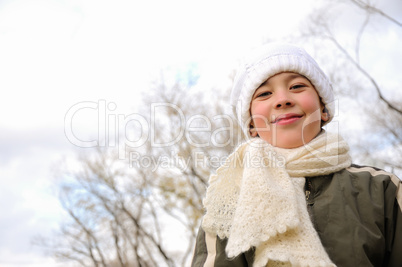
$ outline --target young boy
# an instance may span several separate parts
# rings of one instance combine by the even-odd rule
[[[231,96],[231,101],[236,115],[248,139],[229,156],[225,164],[218,169],[216,175],[211,175],[204,204],[206,211],[197,239],[192,266],[361,266],[402,266],[402,183],[396,176],[375,168],[352,165],[348,152],[348,144],[337,134],[324,132],[321,127],[332,119],[334,114],[334,99],[330,82],[314,60],[301,48],[288,44],[273,43],[256,50],[245,59],[236,76]]]

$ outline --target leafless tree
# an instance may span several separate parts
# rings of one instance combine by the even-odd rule
[[[348,102],[353,105],[340,105],[344,118],[349,119],[354,118],[354,125],[365,124],[359,129],[350,128],[346,133],[350,138],[353,156],[362,164],[371,164],[402,174],[402,91],[397,88],[380,81],[380,77],[372,73],[368,58],[378,54],[388,58],[390,65],[395,59],[390,51],[380,49],[381,40],[377,40],[377,45],[371,41],[377,39],[380,31],[392,30],[402,35],[402,25],[400,17],[390,14],[376,5],[372,0],[345,0],[343,1],[323,1],[323,5],[312,12],[301,28],[301,37],[304,42],[312,43],[316,51],[318,60],[324,65],[332,81],[339,98],[343,100],[349,98]],[[401,82],[400,77],[394,77],[396,83]],[[385,0],[384,4],[392,2]],[[354,117],[354,114],[359,114],[359,117]],[[388,92],[393,92],[392,97]]]
[[[82,155],[77,166],[69,167],[59,173],[57,186],[60,202],[65,212],[65,220],[61,223],[59,231],[53,236],[35,242],[46,248],[50,254],[61,260],[78,264],[82,266],[187,266],[194,246],[195,236],[203,213],[202,202],[210,173],[214,171],[237,142],[238,129],[231,117],[224,115],[223,106],[216,103],[221,101],[218,96],[212,100],[206,98],[204,93],[193,90],[187,86],[177,83],[169,87],[163,82],[157,82],[154,86],[144,97],[144,104],[138,112],[146,119],[147,127],[138,127],[127,122],[123,138],[141,131],[146,131],[147,139],[141,146],[131,146],[129,142],[124,143],[123,147],[100,148]],[[123,149],[123,156],[118,152]]]

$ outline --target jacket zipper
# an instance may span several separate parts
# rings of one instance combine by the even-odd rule
[[[309,200],[311,192],[312,187],[311,180],[308,178],[306,178],[305,192],[306,200]]]

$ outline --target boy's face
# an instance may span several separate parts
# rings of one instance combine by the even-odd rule
[[[252,120],[251,124],[254,128],[251,129],[251,135],[260,137],[274,146],[284,148],[294,148],[299,147],[309,142],[318,135],[321,130],[321,120],[326,121],[329,119],[327,113],[323,112],[324,107],[314,87],[307,78],[299,74],[288,72],[284,72],[271,77],[256,90],[252,98],[250,110]]]

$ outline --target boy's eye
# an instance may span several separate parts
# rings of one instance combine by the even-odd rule
[[[271,92],[265,91],[267,92],[263,92],[257,95],[257,97],[264,97],[268,96],[272,94]]]
[[[291,85],[290,89],[299,89],[305,86],[302,84],[297,84],[292,86]]]

